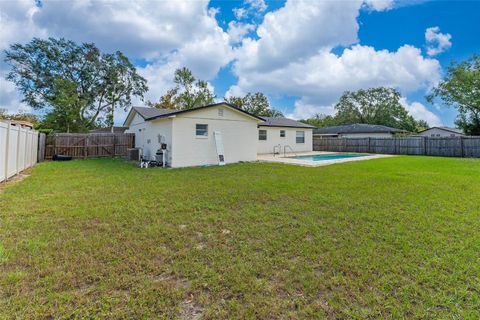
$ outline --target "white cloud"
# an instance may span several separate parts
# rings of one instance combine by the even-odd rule
[[[248,13],[247,9],[241,7],[239,8],[235,8],[232,10],[237,20],[240,20],[246,17],[247,17]]]
[[[243,5],[242,7],[237,7],[233,9],[232,10],[237,20],[240,20],[245,19],[252,16],[257,17],[264,12],[267,8],[268,7],[264,0],[244,0]]]
[[[295,103],[293,112],[285,114],[286,117],[298,120],[307,119],[312,117],[318,114],[325,115],[335,115],[334,105],[328,106],[322,106],[307,104],[302,101],[303,100],[299,100],[295,102]]]
[[[426,28],[425,34],[425,38],[427,46],[427,54],[430,56],[434,56],[439,54],[449,49],[452,45],[451,41],[452,36],[447,33],[445,34],[440,32],[440,28],[438,26],[434,27]]]
[[[331,49],[337,46],[348,45],[357,42],[358,24],[356,20],[362,1],[335,2],[331,1],[287,1],[285,6],[276,11],[267,13],[264,18],[263,22],[257,29],[258,40],[244,39],[242,50],[238,51],[238,60],[235,67],[239,73],[249,70],[265,71],[273,69],[299,59],[303,59],[317,53],[321,49]]]
[[[245,36],[256,28],[253,24],[232,21],[228,23],[228,28],[227,32],[230,37],[230,43],[232,44],[236,44],[242,41]]]
[[[365,6],[370,9],[372,10],[379,11],[385,11],[393,8],[395,4],[395,1],[393,0],[365,0]]]
[[[251,6],[251,8],[258,11],[259,12],[263,12],[267,9],[267,5],[264,0],[245,0],[245,3]]]
[[[435,114],[426,108],[422,103],[416,102],[409,103],[406,98],[402,97],[400,102],[413,117],[417,120],[423,120],[427,122],[431,126],[442,126],[443,124],[439,117]]]
[[[330,1],[287,1],[284,7],[276,11],[267,13],[263,22],[257,29],[258,39],[245,38],[240,49],[236,53],[236,59],[233,70],[238,77],[238,83],[230,88],[229,94],[241,92],[260,91],[270,95],[299,97],[292,116],[301,118],[308,114],[326,113],[345,90],[355,90],[379,86],[395,87],[405,94],[430,87],[440,79],[440,65],[437,60],[424,57],[418,48],[408,45],[401,46],[397,51],[377,50],[372,47],[356,44],[358,29],[357,17],[363,5],[361,1],[338,2]],[[340,54],[332,54],[332,47],[349,46]]]
[[[214,78],[220,69],[231,61],[233,52],[230,45],[231,37],[219,26],[215,17],[218,9],[208,7],[208,0],[190,1],[116,1],[112,0],[94,1],[73,0],[69,1],[60,1],[44,0],[41,7],[36,7],[34,0],[0,1],[0,49],[4,49],[14,42],[26,43],[33,37],[63,37],[79,42],[94,42],[104,51],[109,52],[120,50],[133,59],[143,59],[148,65],[138,70],[147,77],[151,91],[148,95],[151,99],[157,100],[172,80],[175,67],[185,66],[191,69],[197,76],[207,80]],[[3,80],[6,73],[6,65],[0,63],[0,97],[0,107],[14,110],[19,104],[18,94],[6,91],[11,89],[11,84]]]

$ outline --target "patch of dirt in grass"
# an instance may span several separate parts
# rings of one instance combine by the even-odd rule
[[[186,320],[197,320],[201,319],[203,310],[204,309],[197,305],[192,301],[193,300],[187,299],[182,302],[182,303],[180,307],[181,309],[179,317],[179,319]]]
[[[10,186],[19,182],[23,180],[31,175],[31,171],[32,170],[28,169],[10,178],[5,182],[1,182],[0,185],[0,195],[6,187]]]
[[[188,279],[169,274],[159,274],[161,275],[151,277],[152,282],[166,282],[172,284],[173,287],[178,288],[187,289],[191,287],[191,283]]]

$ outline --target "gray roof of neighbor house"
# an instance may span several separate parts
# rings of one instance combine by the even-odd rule
[[[125,125],[132,111],[136,111],[144,120],[152,120],[158,118],[166,117],[198,110],[217,106],[221,105],[225,105],[231,108],[250,116],[259,120],[263,121],[263,119],[250,113],[243,110],[225,102],[220,102],[222,103],[217,103],[199,107],[190,109],[183,110],[169,109],[163,109],[148,107],[132,107],[124,123]]]
[[[427,129],[426,129],[419,132],[419,133],[427,131],[431,129],[439,129],[454,133],[460,134],[464,135],[464,133],[462,129],[447,127],[432,127]]]
[[[314,129],[315,127],[295,120],[287,118],[281,117],[261,117],[265,120],[264,121],[263,123],[259,123],[258,126],[275,127],[284,127],[299,128]]]
[[[395,128],[381,125],[359,124],[352,124],[350,125],[344,125],[328,127],[320,128],[314,130],[313,134],[318,134],[331,135],[349,133],[396,133],[405,132],[405,130]]]

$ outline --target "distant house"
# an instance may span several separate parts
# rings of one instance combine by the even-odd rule
[[[465,136],[465,135],[461,129],[445,127],[434,127],[427,129],[420,132],[415,136],[436,137],[458,137]]]
[[[90,133],[110,133],[112,132],[112,128],[111,127],[107,127],[105,128],[99,128],[91,130],[90,129]],[[114,129],[114,133],[124,133],[128,128],[129,127],[119,126],[114,126],[113,129]]]
[[[344,125],[328,127],[320,128],[314,130],[313,133],[314,137],[329,138],[329,137],[348,138],[365,138],[369,137],[376,138],[388,138],[392,137],[397,134],[407,132],[404,130],[381,125],[359,124],[352,124],[350,125]]]

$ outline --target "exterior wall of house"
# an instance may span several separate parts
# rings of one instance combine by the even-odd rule
[[[428,129],[422,132],[417,134],[417,136],[434,137],[456,137],[465,136],[462,134],[453,132],[441,129],[442,128],[430,128],[432,129]]]
[[[339,137],[342,138],[370,138],[368,137],[375,138],[390,138],[394,136],[393,134],[389,133],[349,133],[347,134],[340,134]]]
[[[257,150],[258,154],[269,154],[273,153],[274,146],[280,145],[281,147],[280,153],[284,154],[283,153],[286,145],[290,146],[294,152],[309,152],[313,150],[313,144],[312,137],[313,129],[303,128],[274,127],[273,127],[260,126],[257,131],[256,138],[258,146]],[[305,131],[305,142],[296,144],[296,131]],[[267,140],[259,140],[259,130],[267,130]],[[285,131],[285,137],[280,137],[280,133],[281,129]],[[288,153],[292,151],[288,147],[286,151]]]
[[[213,131],[220,131],[222,136],[225,159],[225,163],[233,163],[243,161],[256,161],[257,155],[257,128],[258,120],[228,107],[219,106],[176,115],[173,119],[172,134],[174,147],[172,153],[172,167],[186,167],[191,166],[214,165],[218,164],[218,159],[217,155],[214,135]],[[204,124],[208,125],[208,132],[207,136],[196,136],[196,124]]]
[[[160,147],[161,143],[167,143],[167,154],[166,161],[169,166],[172,162],[173,144],[172,134],[173,120],[172,118],[165,118],[149,121],[145,121],[140,115],[136,114],[131,123],[127,132],[135,134],[135,148],[141,148],[143,156],[147,159],[154,160],[156,152]]]

